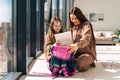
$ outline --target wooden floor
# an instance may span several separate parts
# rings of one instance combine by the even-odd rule
[[[107,53],[109,52],[105,53],[98,53],[97,55],[98,61],[96,63],[96,67],[94,68],[90,68],[88,71],[84,72],[79,72],[72,76],[67,78],[61,77],[55,78],[55,80],[120,80],[120,49],[117,49],[119,50],[115,53],[109,53],[111,52]],[[50,75],[49,76],[50,72],[47,68],[47,63],[44,57],[44,55],[43,55],[39,57],[35,62],[28,74],[28,75],[23,76],[21,79],[22,80],[53,80],[51,76]]]

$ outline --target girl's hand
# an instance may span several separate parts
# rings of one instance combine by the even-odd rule
[[[78,48],[77,44],[72,44],[68,45],[69,49],[68,47],[68,52],[71,53],[75,52],[79,49]]]
[[[57,46],[63,45],[62,44],[60,40],[59,40],[57,40],[55,44]]]

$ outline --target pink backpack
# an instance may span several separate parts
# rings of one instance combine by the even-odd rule
[[[68,52],[68,47],[66,46],[54,46],[52,49],[52,51],[53,55],[59,58],[60,59],[68,60],[70,58],[71,54],[69,53]]]

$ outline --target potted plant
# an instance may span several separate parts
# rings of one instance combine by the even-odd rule
[[[115,36],[116,34],[120,39],[120,30],[116,30],[115,32]]]
[[[116,46],[120,46],[120,30],[116,30],[115,33],[116,36],[117,34],[118,38],[115,38],[114,41],[116,44]]]

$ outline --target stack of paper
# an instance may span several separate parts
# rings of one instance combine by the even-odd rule
[[[66,31],[68,32],[58,33],[60,34],[55,34],[55,38],[57,42],[58,39],[62,44],[63,45],[68,45],[72,43],[73,43],[71,35],[71,31]]]

